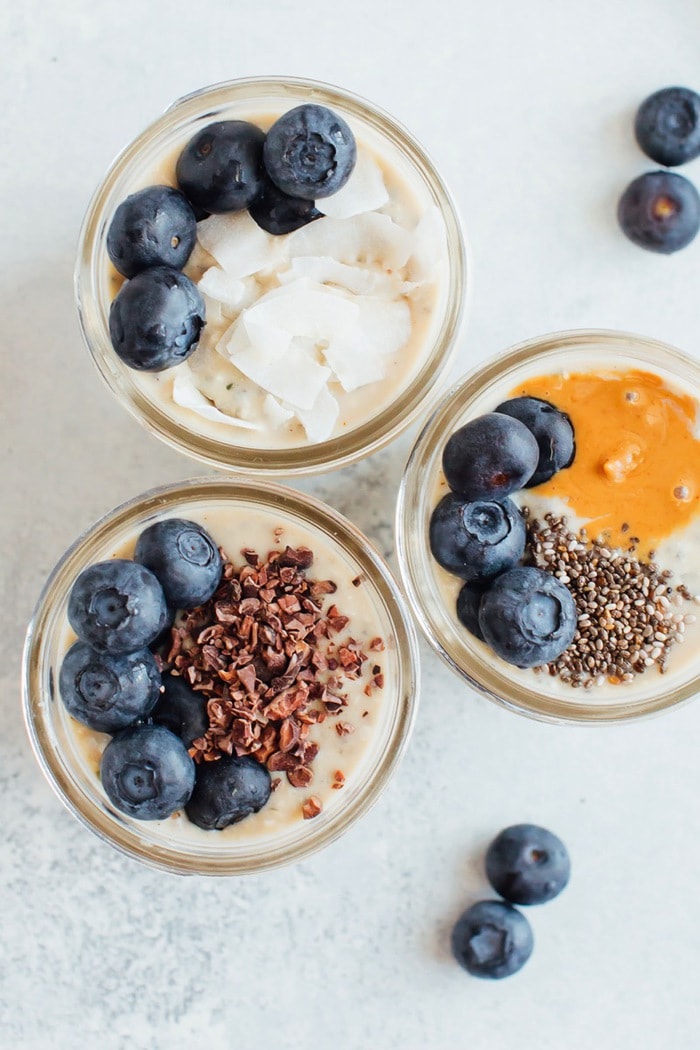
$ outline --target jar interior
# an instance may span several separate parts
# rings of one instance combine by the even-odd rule
[[[208,481],[158,493],[119,509],[89,532],[68,551],[50,579],[29,631],[25,655],[25,712],[32,742],[45,774],[68,808],[96,833],[126,853],[150,865],[176,871],[230,874],[278,866],[314,851],[334,839],[372,804],[380,793],[406,745],[415,712],[415,641],[391,576],[361,534],[314,500],[260,485],[250,486]],[[58,674],[64,653],[75,638],[66,620],[67,599],[77,574],[87,565],[126,550],[143,527],[160,517],[232,513],[234,508],[255,517],[262,510],[279,523],[297,526],[309,539],[308,546],[329,549],[350,574],[360,574],[377,622],[381,625],[385,647],[381,655],[388,687],[372,729],[373,737],[342,790],[334,793],[333,803],[312,821],[301,820],[254,837],[238,835],[236,826],[221,833],[200,831],[182,817],[164,821],[137,821],[118,812],[109,802],[100,784],[94,753],[87,751],[57,693]],[[232,559],[241,562],[237,552],[230,552]]]
[[[429,521],[434,508],[449,489],[441,473],[442,452],[448,437],[466,421],[491,410],[514,393],[523,379],[552,373],[580,371],[611,372],[645,368],[659,375],[672,389],[700,392],[700,370],[697,363],[665,345],[624,334],[601,332],[562,333],[523,344],[472,373],[446,396],[424,429],[413,449],[402,485],[397,516],[398,545],[401,568],[413,609],[435,650],[477,690],[509,708],[549,721],[602,722],[619,721],[657,711],[691,698],[700,686],[699,673],[695,654],[700,648],[700,624],[695,623],[682,647],[678,648],[678,661],[662,676],[655,668],[636,676],[634,681],[600,690],[577,689],[553,676],[514,667],[496,658],[488,646],[469,633],[457,619],[455,604],[462,581],[443,570],[431,556],[428,540]],[[554,508],[556,513],[567,513],[566,505]]]
[[[464,249],[455,209],[443,184],[424,152],[400,125],[364,101],[339,90],[307,82],[274,79],[237,82],[200,92],[176,104],[128,147],[117,160],[93,200],[83,227],[76,274],[76,289],[84,337],[104,380],[129,410],[161,439],[210,466],[244,472],[304,474],[343,465],[382,447],[438,397],[437,382],[451,363],[463,308]],[[132,191],[152,182],[153,174],[168,157],[162,177],[170,176],[176,154],[195,132],[215,120],[259,117],[264,121],[306,100],[335,108],[357,128],[358,137],[379,155],[387,155],[398,178],[424,206],[436,204],[445,228],[447,273],[430,316],[423,318],[415,312],[417,353],[398,390],[369,395],[377,399],[376,410],[362,422],[366,386],[348,396],[349,424],[328,440],[279,448],[254,435],[243,438],[239,428],[210,422],[177,405],[162,401],[156,373],[136,373],[121,363],[112,349],[108,328],[109,307],[118,284],[104,247],[107,229],[117,205]]]

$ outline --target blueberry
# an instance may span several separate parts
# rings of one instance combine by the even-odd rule
[[[531,927],[526,917],[509,904],[496,900],[486,900],[474,904],[463,913],[453,928],[451,941],[453,954],[459,963],[472,975],[492,979],[498,979],[510,976],[522,968],[532,953],[534,942]]]
[[[148,646],[162,630],[169,616],[162,588],[155,576],[145,567],[125,559],[113,559],[104,562],[93,564],[81,572],[73,585],[68,602],[68,619],[78,637],[97,650],[114,653],[135,652]]]
[[[200,292],[190,279],[181,272],[170,267],[158,266],[141,272],[124,284],[111,305],[109,321],[110,335],[115,352],[129,367],[146,371],[160,371],[178,364],[187,359],[195,349],[205,322],[205,305]]]
[[[270,178],[285,194],[311,201],[333,195],[345,185],[355,165],[357,152],[353,133],[345,121],[331,110],[317,104],[304,104],[289,111],[279,118],[268,131],[263,153],[265,167]]]
[[[177,161],[176,178],[181,189],[194,206],[210,213],[222,213],[239,211],[249,207],[261,189],[262,154],[265,135],[257,126],[244,121],[232,120],[210,124],[194,136],[186,145]]]
[[[618,206],[618,221],[623,231],[629,239],[639,246],[655,252],[670,254],[685,247],[694,239],[700,228],[700,196],[692,183],[679,174],[660,171],[645,174],[634,180],[623,193]]]
[[[515,904],[528,905],[545,903],[558,895],[567,885],[570,875],[570,860],[566,848],[559,838],[544,828],[530,824],[521,824],[506,828],[493,840],[486,853],[486,872],[490,883],[501,896]]]
[[[158,820],[167,818],[186,804],[192,794],[195,778],[195,765],[181,739],[161,725],[138,725],[124,730],[113,738],[102,753],[100,771],[104,790],[115,807],[129,816],[142,820]]]
[[[167,646],[169,651],[172,645],[172,629],[177,613],[177,609],[168,605],[167,610],[167,615],[164,621],[162,629],[156,637],[150,642],[148,647],[153,654],[161,653],[163,649]]]
[[[206,701],[201,692],[195,692],[182,677],[164,674],[162,678],[163,691],[152,713],[153,722],[164,726],[181,738],[187,748],[191,747],[194,740],[204,736],[209,726]]]
[[[225,756],[216,761],[202,764],[198,767],[194,790],[186,809],[187,817],[196,825],[207,830],[220,830],[245,818],[261,809],[269,799],[271,788],[271,778],[267,769],[250,756]]]
[[[449,486],[469,500],[499,499],[522,487],[534,473],[539,459],[539,449],[533,434],[518,420],[499,413],[490,413],[476,418],[458,429],[447,441],[443,454],[443,470]]]
[[[544,483],[560,470],[570,466],[575,456],[574,430],[569,416],[547,401],[539,398],[523,396],[503,402],[496,408],[496,412],[504,414],[519,420],[530,430],[537,442],[539,450],[539,457],[536,469],[524,487],[529,488]]]
[[[523,555],[526,539],[526,530],[524,520],[517,506],[510,500],[495,501],[481,500],[469,502],[456,493],[448,493],[432,512],[429,530],[429,541],[432,554],[442,567],[453,574],[470,581],[486,579],[512,567]]]
[[[290,233],[321,217],[322,213],[315,207],[315,201],[292,197],[282,191],[266,176],[260,194],[250,206],[249,211],[251,216],[260,227],[270,234],[279,235]]]
[[[85,725],[99,732],[114,733],[149,715],[160,695],[161,678],[152,653],[147,649],[125,654],[100,653],[79,640],[68,651],[62,663],[59,676],[60,694],[65,707],[72,716]]]
[[[484,640],[483,634],[480,627],[478,617],[482,598],[490,586],[491,580],[465,582],[458,595],[456,609],[458,618],[468,631],[480,640]]]
[[[167,265],[180,270],[185,265],[196,243],[196,218],[185,195],[173,187],[158,185],[143,189],[129,196],[116,210],[107,234],[106,245],[109,256],[116,269],[128,278],[145,269],[157,265]]]
[[[178,518],[170,518],[155,523],[144,530],[138,538],[133,560],[144,565],[153,572],[162,586],[167,602],[175,608],[192,608],[206,602],[216,591],[221,577],[222,561],[218,548],[205,529],[195,522]]]
[[[479,623],[485,640],[499,657],[519,667],[529,667],[543,664],[556,660],[572,642],[577,626],[576,606],[570,590],[551,574],[538,568],[520,566],[509,570],[497,578],[482,599],[479,614]]]
[[[635,119],[635,135],[640,148],[652,159],[665,166],[677,166],[700,156],[700,95],[684,87],[671,87],[657,91],[646,99],[640,106]]]

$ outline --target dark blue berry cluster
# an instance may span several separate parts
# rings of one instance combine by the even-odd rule
[[[443,451],[443,472],[451,490],[433,511],[428,532],[432,555],[444,569],[465,581],[457,600],[457,614],[461,623],[505,661],[520,667],[529,667],[553,661],[572,643],[577,623],[575,603],[567,587],[545,570],[520,564],[526,548],[526,525],[521,511],[508,496],[519,488],[537,486],[573,462],[575,451],[574,431],[569,417],[545,400],[522,396],[500,404],[495,411],[476,418],[452,433]]]
[[[196,767],[189,752],[194,740],[205,735],[209,725],[205,699],[182,678],[160,672],[153,651],[179,610],[196,608],[210,599],[218,588],[222,573],[222,556],[209,534],[197,522],[169,517],[147,527],[138,537],[133,560],[116,558],[88,566],[76,579],[68,600],[68,619],[78,639],[64,657],[59,676],[60,695],[68,713],[91,729],[112,735],[101,758],[100,775],[107,797],[119,811],[140,820],[160,820],[185,807],[189,819],[205,829],[220,829],[260,809],[268,801],[271,785],[268,770],[250,757],[231,757]]]
[[[512,975],[523,967],[532,953],[534,940],[529,920],[513,905],[531,905],[544,903],[556,897],[567,885],[570,875],[570,862],[568,852],[560,839],[545,828],[530,824],[522,824],[506,828],[491,842],[486,855],[486,873],[491,886],[505,900],[482,900],[469,907],[458,919],[452,930],[451,944],[454,957],[471,975],[491,979],[498,979]]]
[[[209,124],[190,139],[178,158],[176,169],[177,188],[161,185],[148,187],[131,195],[117,207],[107,234],[107,250],[114,267],[127,279],[112,303],[109,321],[110,335],[115,352],[130,368],[158,372],[184,362],[195,350],[206,321],[204,299],[194,283],[182,271],[196,243],[196,222],[209,215],[247,210],[259,227],[276,236],[289,233],[322,216],[314,201],[333,195],[345,185],[356,164],[356,139],[346,122],[329,108],[314,104],[303,104],[282,115],[266,133],[248,121],[230,120]]]
[[[646,173],[633,180],[622,195],[618,205],[618,221],[623,231],[632,242],[651,251],[670,254],[687,246],[696,236],[700,227],[700,195],[692,182],[679,174],[663,170]],[[684,87],[671,87],[659,90],[647,98],[638,109],[635,121],[635,138],[645,154],[666,168],[678,166],[700,156],[700,95]]]

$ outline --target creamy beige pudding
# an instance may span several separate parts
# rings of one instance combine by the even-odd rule
[[[456,601],[464,581],[446,572],[431,558],[431,572],[455,634],[466,636],[465,645],[497,663],[502,673],[544,695],[570,699],[627,700],[686,682],[700,667],[700,402],[664,369],[574,351],[558,355],[555,370],[535,360],[509,371],[472,400],[468,411],[452,421],[449,433],[512,397],[532,396],[547,400],[570,416],[576,436],[576,459],[546,483],[511,494],[512,499],[529,513],[530,534],[525,556],[554,574],[576,594],[590,586],[590,608],[580,599],[578,635],[563,657],[544,668],[521,669],[496,658],[484,643],[470,635],[456,616]],[[450,490],[441,471],[437,471],[431,495],[432,507]],[[630,612],[638,614],[640,619],[624,634]],[[616,655],[616,638],[625,644]]]
[[[308,742],[317,745],[317,753],[307,765],[312,777],[301,786],[294,786],[285,770],[271,769],[273,790],[268,801],[259,812],[221,831],[205,831],[192,824],[182,811],[163,821],[149,821],[148,833],[158,841],[184,844],[191,840],[240,842],[278,837],[304,822],[318,819],[322,813],[332,820],[335,811],[343,806],[343,794],[352,793],[369,762],[376,758],[377,742],[385,739],[397,685],[397,644],[377,599],[373,584],[346,553],[332,544],[312,525],[302,525],[284,513],[258,507],[213,504],[188,507],[187,517],[205,527],[236,568],[251,564],[240,551],[255,549],[264,563],[270,551],[283,552],[286,547],[312,549],[314,562],[304,572],[309,581],[331,581],[336,588],[318,597],[323,611],[338,628],[319,642],[319,650],[330,660],[335,655],[335,670],[327,670],[319,676],[333,687],[332,697],[343,696],[344,706],[318,703],[308,705],[316,713],[322,709],[324,720],[308,725]],[[84,772],[109,805],[100,783],[99,771],[101,754],[111,737],[83,726],[62,710]],[[356,678],[345,676],[341,657],[347,647],[360,649],[364,657]],[[138,533],[110,553],[113,557],[131,558]],[[67,623],[59,643],[62,656],[76,639]],[[136,827],[142,822],[120,817]],[[169,644],[161,651],[166,662]]]

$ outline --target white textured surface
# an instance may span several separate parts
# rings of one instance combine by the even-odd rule
[[[470,322],[461,353],[461,370],[519,340],[556,328],[603,325],[636,330],[700,354],[697,307],[700,243],[670,259],[643,253],[623,240],[613,220],[615,200],[627,181],[650,166],[634,146],[630,125],[636,105],[649,91],[674,82],[699,88],[700,8],[695,0],[477,2],[378,4],[376,0],[277,2],[26,0],[1,6],[2,92],[0,166],[3,468],[0,745],[1,894],[0,1045],[18,1050],[304,1047],[511,1050],[688,1050],[696,1045],[700,857],[697,823],[699,704],[643,725],[596,731],[549,728],[509,715],[473,695],[425,650],[422,711],[409,755],[384,798],[364,822],[325,853],[294,869],[233,882],[151,874],[102,845],[67,814],[45,785],[30,753],[19,715],[18,666],[23,628],[45,575],[76,533],[114,504],[153,484],[192,474],[195,468],[149,436],[111,400],[81,347],[72,301],[71,275],[78,228],[90,194],[114,153],[173,99],[208,82],[244,75],[287,72],[330,80],[368,96],[397,116],[427,145],[451,185],[471,235],[475,278]],[[552,826],[571,846],[574,879],[562,899],[533,912],[536,954],[520,976],[492,984],[468,978],[448,957],[448,926],[462,908],[486,892],[480,857],[489,838],[504,825],[526,819]],[[409,442],[405,441],[351,470],[303,485],[352,516],[389,554],[394,495]],[[700,183],[700,161],[687,170]]]

